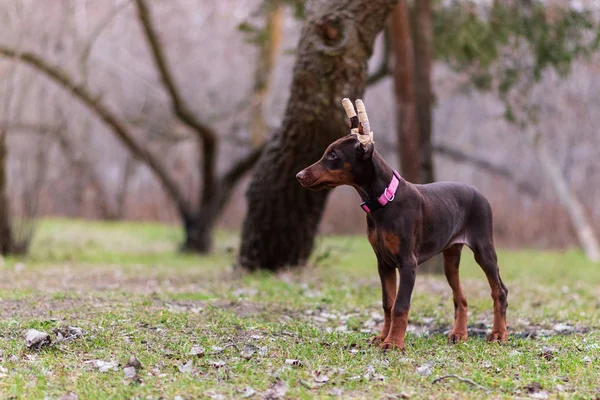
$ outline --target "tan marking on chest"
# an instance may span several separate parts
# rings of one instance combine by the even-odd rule
[[[382,231],[381,235],[384,247],[392,254],[396,255],[400,254],[400,237],[396,234],[390,231]]]

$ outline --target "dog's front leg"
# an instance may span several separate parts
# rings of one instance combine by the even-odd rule
[[[404,345],[405,335],[408,324],[408,318],[412,293],[414,288],[416,274],[417,262],[415,257],[411,255],[410,259],[407,259],[400,263],[399,269],[400,275],[400,283],[392,313],[392,322],[387,337],[380,346],[383,349],[390,349],[395,348],[404,349]]]
[[[388,265],[382,261],[378,260],[378,270],[381,282],[382,290],[382,302],[384,313],[384,323],[381,334],[374,337],[372,341],[377,344],[381,344],[388,336],[392,320],[392,310],[396,298],[397,290],[397,275],[396,268]]]

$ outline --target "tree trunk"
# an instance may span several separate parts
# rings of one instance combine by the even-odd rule
[[[432,18],[430,0],[420,0],[415,2],[414,39],[415,71],[416,94],[418,123],[420,131],[421,165],[421,182],[426,183],[435,181],[432,146],[431,144],[432,126],[432,102],[433,98],[431,81],[432,61],[432,43],[433,37]]]
[[[581,203],[574,192],[570,189],[568,183],[555,162],[547,152],[543,143],[539,132],[533,138],[532,142],[537,159],[544,173],[552,185],[560,201],[568,213],[573,228],[577,235],[580,244],[587,258],[596,263],[600,262],[600,246],[597,238]]]
[[[417,183],[421,182],[420,173],[421,168],[419,151],[420,143],[420,135],[417,117],[416,100],[414,82],[415,77],[414,68],[414,54],[409,21],[409,12],[406,0],[400,0],[393,12],[391,22],[393,50],[395,61],[394,74],[397,129],[398,152],[400,159],[402,176],[410,182]]]
[[[213,242],[212,234],[216,223],[216,216],[215,216],[205,212],[201,212],[196,215],[183,217],[185,232],[185,240],[182,246],[182,251],[195,253],[206,254],[212,250]]]
[[[7,157],[6,136],[6,132],[0,132],[0,255],[5,255],[10,252],[12,245],[12,239],[8,199],[6,189],[6,169]]]
[[[248,213],[243,226],[239,263],[249,270],[264,268],[274,270],[284,267],[304,264],[309,256],[329,191],[313,192],[301,187],[295,178],[297,172],[319,159],[328,144],[349,132],[341,101],[345,96],[354,99],[363,95],[367,77],[367,61],[372,51],[374,39],[383,26],[387,15],[396,4],[396,0],[347,0],[334,2],[321,1],[311,2],[299,43],[290,95],[281,128],[268,144],[260,158],[247,192]]]
[[[128,156],[125,162],[124,170],[119,188],[116,197],[116,212],[115,219],[119,220],[124,219],[126,210],[127,198],[127,194],[130,184],[130,182],[135,172],[136,162],[133,157]]]
[[[430,183],[435,181],[433,158],[432,141],[431,137],[433,128],[432,117],[433,96],[431,79],[432,65],[432,45],[433,37],[432,14],[430,0],[419,0],[415,2],[414,19],[414,43],[416,98],[417,104],[417,116],[420,133],[421,183]],[[420,266],[420,273],[442,274],[444,270],[442,256],[438,255]]]

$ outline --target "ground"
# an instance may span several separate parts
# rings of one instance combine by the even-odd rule
[[[46,220],[41,223],[29,258],[8,258],[0,268],[0,398],[170,398],[351,398],[499,398],[532,397],[597,398],[600,394],[600,267],[587,262],[579,252],[499,251],[500,271],[509,290],[508,320],[510,335],[507,344],[485,344],[484,336],[491,326],[492,306],[486,279],[468,250],[463,251],[461,274],[470,310],[470,339],[464,344],[448,346],[446,336],[453,317],[451,293],[444,277],[418,276],[412,305],[406,351],[383,352],[369,343],[381,324],[380,291],[375,259],[365,237],[338,237],[320,238],[310,267],[277,275],[244,273],[232,267],[238,236],[220,232],[215,253],[207,258],[176,253],[181,237],[177,227],[148,224]],[[37,350],[25,348],[25,335],[30,328],[49,333],[54,343]],[[59,342],[53,328],[81,327],[84,336]],[[135,368],[123,369],[133,354],[143,366],[131,375]],[[472,382],[464,382],[452,377],[434,381],[453,373]]]

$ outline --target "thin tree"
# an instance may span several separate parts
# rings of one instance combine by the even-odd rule
[[[7,133],[5,129],[0,128],[0,256],[8,254],[10,252],[12,245],[12,235],[10,219],[9,206],[7,188],[7,173],[6,169],[7,161],[7,145],[6,143]]]
[[[47,77],[69,92],[110,128],[112,133],[136,159],[147,166],[161,184],[177,208],[185,230],[185,241],[182,246],[184,250],[204,253],[210,251],[212,244],[212,235],[217,218],[223,210],[235,186],[244,175],[255,164],[262,150],[261,146],[254,147],[248,151],[246,155],[237,160],[221,175],[217,175],[216,166],[218,155],[219,136],[214,129],[198,117],[181,93],[173,75],[162,45],[155,28],[146,0],[135,0],[139,21],[150,49],[151,55],[165,89],[169,96],[174,115],[195,134],[200,161],[198,169],[202,184],[199,204],[194,204],[188,200],[183,187],[174,178],[162,162],[162,158],[135,136],[130,126],[125,122],[98,96],[91,92],[86,83],[81,83],[65,70],[49,62],[37,54],[0,45],[0,55],[21,61]]]
[[[433,33],[432,12],[430,0],[420,0],[415,2],[414,8],[414,22],[412,26],[414,33],[415,79],[417,111],[417,116],[420,135],[421,179],[421,183],[429,183],[435,181],[432,146],[432,132],[433,128],[432,113],[433,99],[432,80],[431,76],[433,59]]]
[[[441,57],[458,70],[469,70],[473,85],[482,90],[494,92],[505,106],[505,119],[513,125],[531,147],[542,170],[567,213],[582,250],[591,261],[600,262],[600,245],[583,205],[552,157],[547,150],[540,125],[543,115],[533,95],[533,88],[542,78],[544,71],[552,69],[564,78],[570,73],[572,62],[578,58],[589,56],[600,49],[600,22],[594,14],[585,10],[578,11],[570,8],[553,7],[550,12],[545,3],[537,1],[524,1],[516,4],[495,2],[487,19],[481,19],[470,9],[459,3],[453,3],[448,11],[439,14],[438,33],[449,39],[437,49]]]
[[[396,109],[396,121],[398,152],[400,156],[401,173],[404,178],[413,183],[421,183],[421,170],[420,133],[417,115],[417,102],[415,90],[415,63],[414,50],[410,27],[409,10],[406,0],[399,0],[398,4],[392,13],[391,24],[393,51],[395,61],[394,66],[394,89]]]

